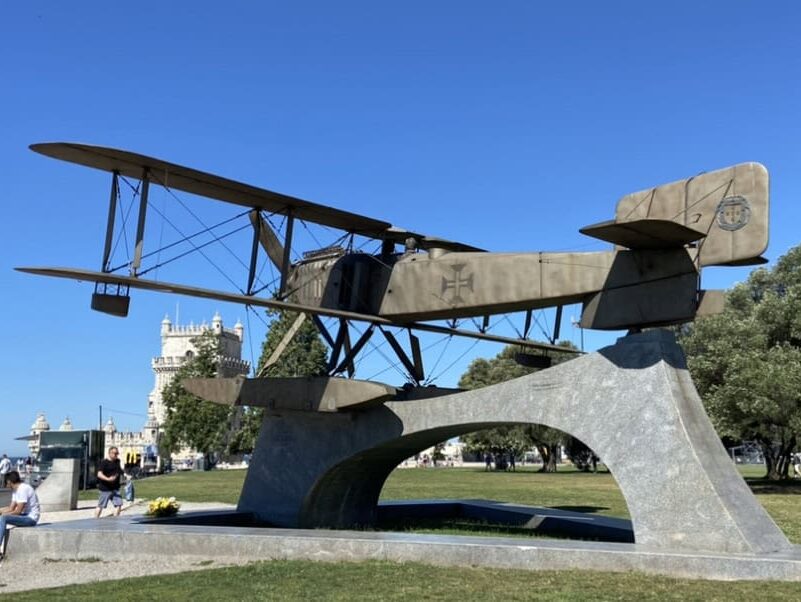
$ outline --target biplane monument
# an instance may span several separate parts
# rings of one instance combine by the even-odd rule
[[[769,174],[759,163],[745,163],[622,196],[612,220],[582,228],[580,232],[612,244],[609,251],[581,253],[497,253],[395,227],[391,224],[126,151],[72,143],[33,144],[38,153],[111,173],[111,194],[100,270],[47,267],[18,268],[28,273],[93,282],[92,309],[127,316],[132,288],[172,293],[298,312],[298,321],[313,319],[331,349],[327,377],[270,378],[269,368],[298,328],[291,329],[268,363],[267,372],[252,379],[192,379],[184,385],[200,396],[218,403],[266,407],[264,422],[238,507],[275,526],[343,528],[373,523],[384,480],[402,460],[435,443],[476,430],[509,423],[536,423],[558,428],[582,440],[602,458],[615,477],[629,507],[636,543],[658,549],[761,554],[786,551],[793,547],[760,506],[729,459],[702,406],[672,334],[656,327],[680,324],[722,310],[723,294],[701,289],[701,270],[706,267],[762,264],[768,238]],[[149,186],[156,185],[244,207],[252,232],[251,242],[241,251],[249,272],[237,291],[224,291],[146,278],[143,266]],[[557,345],[563,305],[582,303],[581,327],[630,332],[616,344],[513,381],[469,392],[427,386],[418,330],[520,345],[519,361],[546,368],[551,354],[566,351]],[[384,337],[409,375],[404,387],[353,379],[355,358],[378,332]],[[315,249],[292,261],[294,227],[304,221],[342,230],[345,241],[357,235],[377,242],[376,253],[359,252],[347,243]],[[116,235],[121,181],[128,183],[139,200],[133,258],[117,267],[109,261]],[[556,307],[553,336],[547,344],[529,339],[533,310]],[[519,338],[489,333],[491,317],[520,311],[526,321]],[[272,296],[261,296],[255,285],[258,261],[266,254],[281,276]],[[282,234],[272,227],[269,218],[280,214],[285,222]],[[361,336],[352,339],[349,324],[364,323]],[[336,329],[324,326],[321,318],[333,318]],[[672,459],[668,465],[651,460],[654,456]],[[648,448],[648,457],[631,451]],[[399,328],[409,341],[398,340]]]

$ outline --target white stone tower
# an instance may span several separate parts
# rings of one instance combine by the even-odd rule
[[[163,404],[162,393],[164,387],[171,382],[181,365],[196,353],[196,349],[190,340],[210,330],[219,337],[222,356],[220,360],[220,372],[222,376],[228,377],[248,374],[250,369],[249,363],[241,359],[242,344],[244,335],[244,327],[238,320],[233,329],[224,328],[223,321],[219,313],[215,313],[210,326],[206,324],[182,326],[172,323],[166,315],[161,324],[161,356],[152,359],[152,367],[155,377],[155,385],[148,398],[148,423],[144,426],[146,430],[158,428],[164,423],[166,416],[166,409]]]

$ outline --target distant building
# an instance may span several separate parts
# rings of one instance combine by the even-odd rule
[[[220,374],[225,377],[231,377],[242,374],[248,374],[250,367],[248,362],[241,359],[241,353],[244,334],[244,327],[238,320],[233,329],[224,329],[222,317],[216,313],[210,326],[205,324],[184,326],[173,325],[167,316],[161,323],[161,355],[153,359],[151,364],[155,377],[155,385],[148,398],[148,414],[153,413],[157,424],[162,425],[166,417],[166,409],[163,404],[162,391],[172,380],[180,367],[198,351],[190,341],[211,329],[220,339],[222,355],[220,359]]]
[[[220,315],[216,312],[210,325],[205,323],[198,325],[191,324],[187,326],[173,325],[167,316],[161,323],[161,355],[152,359],[151,364],[155,379],[154,387],[148,397],[146,420],[141,431],[135,432],[118,431],[111,416],[103,427],[105,434],[105,453],[112,446],[119,447],[121,460],[125,463],[137,463],[143,466],[148,462],[155,462],[160,465],[160,460],[157,456],[157,444],[160,430],[166,418],[166,410],[162,396],[162,389],[172,381],[180,367],[198,351],[190,340],[210,331],[218,335],[221,345],[220,374],[225,377],[248,374],[250,369],[249,362],[242,360],[241,356],[244,328],[238,320],[233,329],[225,329]],[[50,426],[42,412],[31,427],[29,447],[32,456],[36,456],[39,451],[39,434],[50,430]],[[173,457],[177,460],[195,459],[194,449],[185,448]],[[63,431],[73,431],[73,426],[68,416],[58,430]]]
[[[43,432],[50,430],[50,426],[45,417],[44,413],[40,412],[31,427],[30,433],[31,437],[28,443],[30,454],[35,457],[38,453],[39,449],[39,435]]]

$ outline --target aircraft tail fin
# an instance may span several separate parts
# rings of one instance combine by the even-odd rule
[[[696,244],[699,267],[711,265],[753,265],[765,262],[761,255],[767,247],[769,228],[769,179],[767,169],[759,163],[750,162],[711,172],[626,195],[618,202],[615,220],[582,228],[582,233],[631,249],[666,248]]]

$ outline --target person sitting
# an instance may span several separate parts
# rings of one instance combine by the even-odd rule
[[[6,483],[13,491],[11,505],[0,509],[0,560],[3,556],[5,551],[4,543],[7,525],[26,527],[34,526],[38,523],[40,516],[40,505],[35,490],[29,484],[22,482],[18,471],[10,471],[6,476]]]

